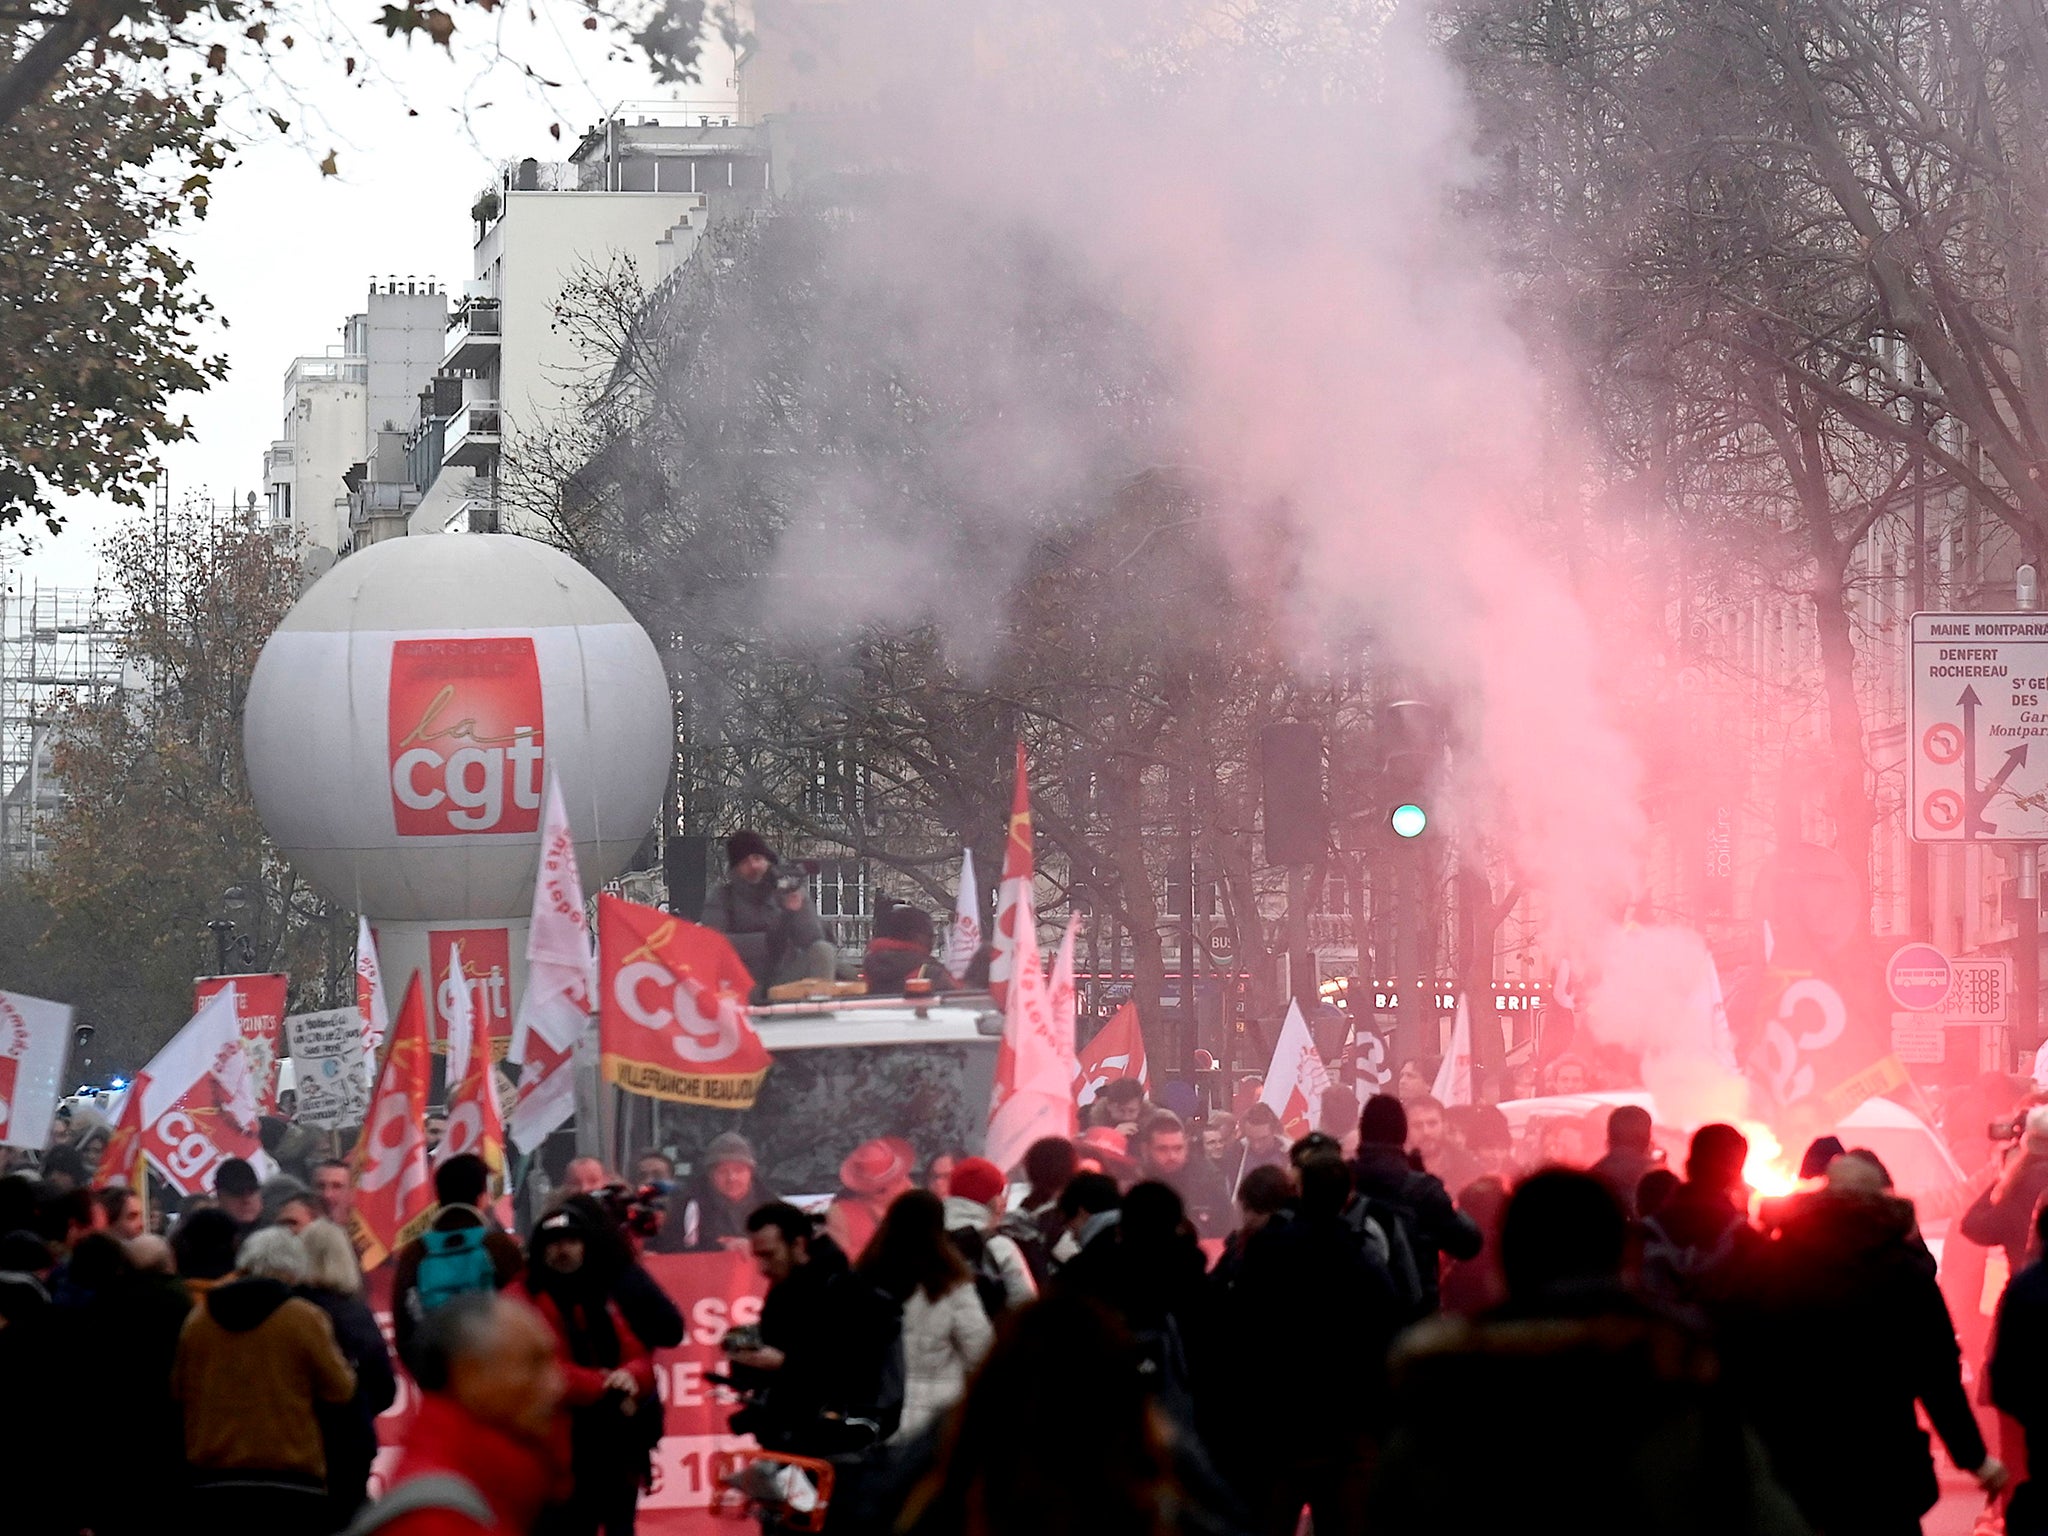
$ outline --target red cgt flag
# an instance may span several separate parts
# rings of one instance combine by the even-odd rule
[[[432,1214],[432,1193],[424,1127],[428,1107],[430,1070],[427,1014],[419,977],[414,974],[391,1033],[365,1124],[351,1159],[351,1172],[356,1194],[352,1217],[353,1237],[365,1270],[373,1269],[419,1232]]]
[[[605,894],[598,899],[601,1063],[604,1080],[630,1092],[671,1101],[741,1110],[751,1107],[771,1062],[745,1010],[754,980],[723,934],[659,911]]]
[[[1003,865],[998,889],[988,990],[998,1007],[1007,1007],[1010,984],[1017,971],[1020,936],[1028,926],[1032,931],[1032,950],[1036,954],[1033,831],[1024,745],[1019,741],[1016,747],[1016,776]]]
[[[1080,1053],[1076,1081],[1076,1101],[1079,1106],[1086,1107],[1109,1082],[1131,1077],[1142,1084],[1148,1081],[1148,1066],[1143,1038],[1135,1004],[1126,1001]]]

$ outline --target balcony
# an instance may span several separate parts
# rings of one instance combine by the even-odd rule
[[[494,298],[466,299],[449,317],[443,368],[473,374],[488,371],[497,358],[501,341],[501,314],[499,301]]]
[[[496,462],[501,446],[501,422],[499,406],[495,401],[467,402],[449,421],[445,430],[442,458],[444,464],[476,470],[488,468]]]

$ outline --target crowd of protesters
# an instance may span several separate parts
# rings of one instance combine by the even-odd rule
[[[1016,1169],[882,1135],[849,1152],[831,1198],[802,1210],[769,1186],[745,1137],[717,1135],[680,1178],[672,1153],[643,1153],[628,1185],[591,1158],[574,1159],[529,1219],[514,1223],[473,1156],[439,1163],[432,1219],[392,1257],[389,1335],[370,1313],[351,1238],[348,1165],[302,1149],[299,1176],[264,1180],[233,1159],[163,1237],[134,1191],[90,1188],[89,1157],[57,1156],[0,1180],[0,1380],[32,1383],[49,1413],[22,1413],[4,1438],[15,1528],[27,1532],[383,1530],[407,1536],[631,1531],[664,1425],[654,1354],[683,1341],[683,1312],[641,1264],[642,1253],[747,1253],[768,1287],[757,1326],[729,1332],[720,1387],[734,1429],[771,1453],[741,1486],[768,1527],[805,1522],[803,1466],[834,1467],[827,1531],[1001,1536],[1053,1530],[1294,1536],[1305,1514],[1319,1535],[1511,1529],[1841,1536],[1917,1531],[1940,1486],[1928,1433],[1986,1496],[1985,1529],[2048,1534],[2048,1500],[2023,1474],[2048,1427],[2048,1110],[1988,1081],[1960,1098],[1954,1125],[2008,1118],[2013,1134],[1958,1148],[1976,1176],[1954,1201],[1953,1264],[1982,1283],[1989,1254],[2012,1276],[1994,1327],[1976,1331],[1878,1157],[1825,1137],[1808,1150],[1797,1193],[1763,1201],[1744,1184],[1749,1143],[1731,1125],[1702,1126],[1670,1167],[1649,1113],[1628,1105],[1515,1136],[1496,1107],[1442,1107],[1413,1067],[1385,1093],[1290,1128],[1264,1103],[1184,1117],[1127,1079],[1107,1085],[1077,1137],[1037,1142]],[[403,1372],[422,1401],[372,1498],[377,1418],[393,1405]]]

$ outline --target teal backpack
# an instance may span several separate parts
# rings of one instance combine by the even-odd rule
[[[456,1297],[477,1292],[493,1292],[496,1288],[496,1266],[487,1244],[488,1228],[480,1224],[445,1231],[429,1229],[420,1236],[423,1249],[416,1274],[411,1308],[417,1322]]]

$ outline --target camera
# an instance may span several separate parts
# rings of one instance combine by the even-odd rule
[[[730,1327],[720,1342],[721,1349],[728,1354],[757,1350],[764,1346],[759,1325],[745,1325]]]
[[[2020,1138],[2024,1132],[2025,1122],[2023,1118],[2015,1117],[1991,1121],[1987,1129],[1987,1138],[1994,1142],[2010,1142]]]

